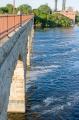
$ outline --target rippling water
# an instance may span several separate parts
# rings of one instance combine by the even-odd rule
[[[44,31],[40,30],[35,32],[35,36],[33,42],[33,50],[32,61],[31,59],[32,64],[30,72],[30,77],[28,74],[28,79],[26,84],[27,104],[26,109],[27,107],[27,112],[24,116],[18,115],[16,115],[17,117],[13,119],[14,118],[10,116],[9,120],[79,120],[79,28],[77,27],[73,27],[75,28],[65,29],[57,28],[53,29],[49,29]]]

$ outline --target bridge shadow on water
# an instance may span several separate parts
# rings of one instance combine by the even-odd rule
[[[26,115],[25,114],[17,113],[8,113],[8,120],[28,120]]]
[[[24,113],[8,113],[8,120],[40,120],[38,116],[40,116],[38,114],[34,112],[35,113],[29,113],[29,111],[26,111],[25,115]]]

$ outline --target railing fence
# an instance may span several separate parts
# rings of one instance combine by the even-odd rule
[[[15,29],[21,26],[22,26],[22,24],[32,18],[32,16],[31,15],[25,16],[27,15],[2,15],[4,16],[0,16],[0,39],[4,38],[4,37],[9,35],[9,33],[12,33],[10,32],[15,31]]]

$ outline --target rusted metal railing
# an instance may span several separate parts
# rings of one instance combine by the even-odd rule
[[[4,37],[9,35],[12,31],[15,31],[15,29],[21,26],[22,26],[23,23],[30,20],[33,16],[31,15],[25,16],[27,15],[3,15],[1,16],[0,17],[0,39],[4,38]]]

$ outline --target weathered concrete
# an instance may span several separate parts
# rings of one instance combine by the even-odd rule
[[[27,55],[27,45],[28,41],[32,40],[31,36],[33,27],[33,17],[29,22],[25,23],[22,27],[17,29],[16,32],[13,33],[9,35],[9,38],[5,38],[5,39],[0,41],[0,120],[7,120],[7,108],[9,112],[25,112],[25,85],[26,77]],[[31,39],[28,39],[29,38]]]
[[[8,112],[25,112],[25,83],[24,76],[24,72],[23,67],[24,69],[23,64],[24,63],[20,60],[18,60],[16,68],[14,72],[14,73],[11,85],[10,92],[9,103],[8,108]]]

